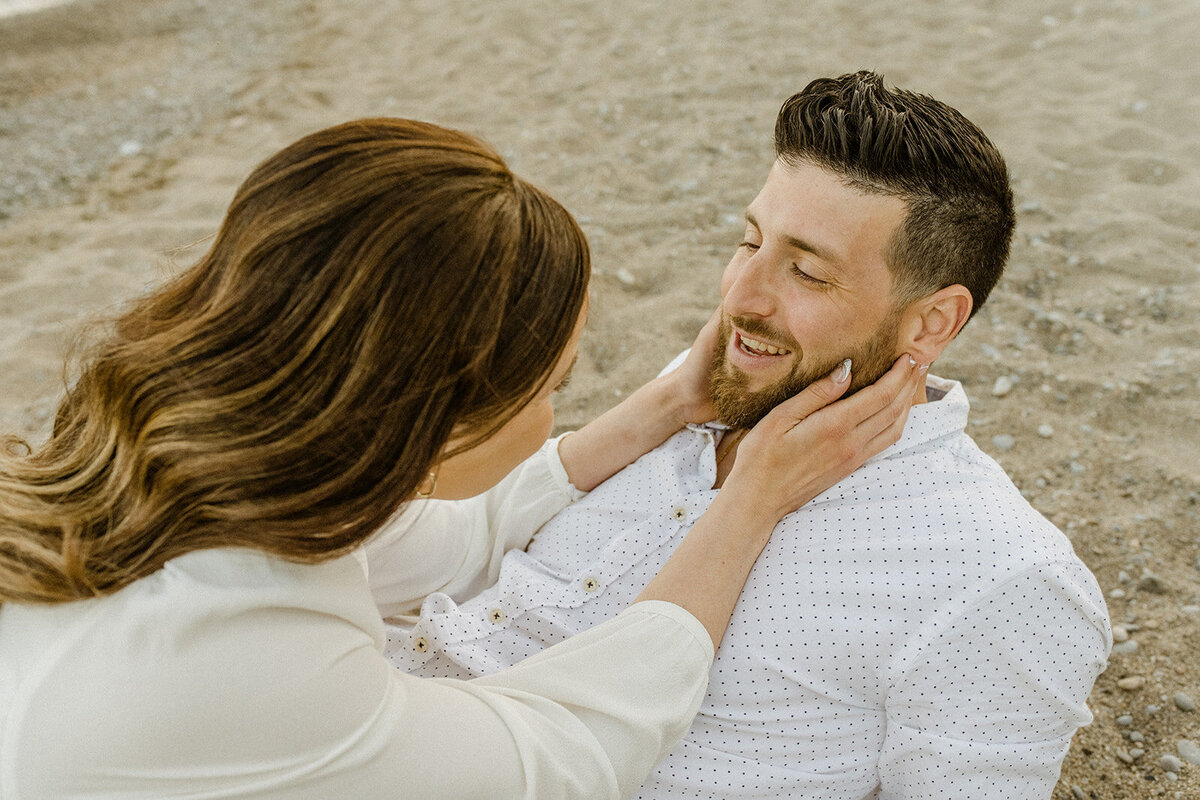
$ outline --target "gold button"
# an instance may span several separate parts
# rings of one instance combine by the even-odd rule
[[[419,652],[423,653],[429,650],[429,646],[428,641],[423,637],[419,637],[414,642],[414,649]]]
[[[687,516],[687,509],[681,506],[675,508],[672,515],[674,519],[680,521],[684,520]]]
[[[593,577],[588,577],[583,582],[583,587],[586,592],[591,593],[596,591],[599,587],[599,581]]]
[[[489,614],[489,618],[492,623],[501,623],[505,618],[505,614],[502,610],[497,608],[492,610]]]

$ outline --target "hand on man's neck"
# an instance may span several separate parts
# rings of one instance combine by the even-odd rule
[[[720,489],[736,461],[737,450],[741,440],[748,431],[744,429],[731,429],[725,432],[715,451],[717,460],[716,467],[716,475],[713,488]],[[921,377],[912,398],[912,405],[927,403],[927,377]]]

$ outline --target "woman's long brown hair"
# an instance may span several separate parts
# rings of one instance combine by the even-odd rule
[[[582,232],[561,205],[512,174],[497,153],[474,137],[428,124],[391,118],[348,123],[310,135],[265,161],[239,188],[210,251],[197,264],[130,308],[84,360],[79,378],[65,394],[49,441],[34,450],[8,436],[0,453],[0,602],[56,603],[111,593],[193,550],[247,546],[301,562],[318,562],[351,551],[414,494],[452,436],[469,430],[478,442],[508,420],[540,390],[573,332],[587,289],[590,259]]]

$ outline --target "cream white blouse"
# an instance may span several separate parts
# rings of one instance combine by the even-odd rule
[[[615,618],[495,675],[470,681],[414,678],[395,671],[383,657],[385,633],[368,581],[362,553],[317,565],[298,565],[248,549],[193,552],[113,595],[63,605],[0,605],[0,797],[10,800],[53,798],[489,798],[614,798],[631,796],[659,759],[682,737],[704,696],[714,649],[701,623],[676,605],[660,602],[636,603]],[[505,549],[523,546],[543,515],[548,518],[574,496],[552,454],[553,442],[491,493],[468,502],[432,504],[413,527],[412,509],[372,541],[371,576],[387,613],[408,610],[428,591],[468,592],[487,583]],[[534,527],[507,542],[495,537],[522,513]]]

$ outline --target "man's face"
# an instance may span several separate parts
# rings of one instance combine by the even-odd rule
[[[735,427],[750,427],[777,404],[833,370],[845,357],[854,359],[851,392],[875,380],[895,362],[900,312],[891,295],[891,275],[884,258],[893,234],[903,221],[907,210],[900,198],[864,193],[844,186],[836,174],[809,164],[791,166],[776,161],[758,197],[748,206],[745,237],[723,274],[720,337],[713,362],[712,397],[721,420]]]

